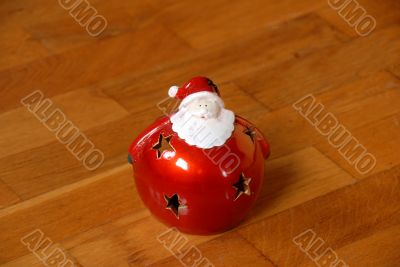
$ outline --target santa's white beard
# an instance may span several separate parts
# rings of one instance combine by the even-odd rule
[[[172,115],[170,119],[172,123],[172,129],[177,133],[180,138],[185,140],[189,145],[193,145],[205,149],[223,145],[231,135],[234,129],[234,124],[235,116],[232,111],[222,108],[217,118],[208,118],[204,119],[193,115],[183,107],[178,112]]]

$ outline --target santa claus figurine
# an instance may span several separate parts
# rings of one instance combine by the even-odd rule
[[[260,131],[249,122],[225,108],[218,89],[212,81],[204,77],[194,77],[181,87],[173,86],[169,89],[169,96],[181,100],[178,111],[157,120],[137,137],[129,148],[129,160],[133,166],[135,182],[139,194],[145,204],[156,217],[168,225],[176,227],[182,231],[194,234],[210,234],[225,231],[237,225],[249,212],[261,190],[264,173],[264,161],[269,155],[269,145]]]

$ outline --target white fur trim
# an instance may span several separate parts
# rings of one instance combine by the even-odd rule
[[[196,99],[205,97],[214,99],[215,100],[220,104],[221,108],[224,108],[224,103],[220,97],[215,93],[210,92],[206,91],[202,91],[200,92],[194,93],[187,96],[183,99],[180,105],[180,107],[184,107],[185,106],[190,102]]]
[[[168,95],[171,97],[175,97],[179,88],[178,86],[171,86],[168,91]]]

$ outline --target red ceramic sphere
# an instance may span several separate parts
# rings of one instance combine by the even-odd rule
[[[250,123],[244,119],[236,116],[232,136],[226,141],[225,145],[208,149],[204,149],[189,145],[173,131],[169,116],[165,116],[155,122],[147,129],[139,135],[129,148],[129,156],[133,165],[134,175],[137,190],[144,203],[154,216],[167,225],[176,227],[181,231],[193,234],[212,234],[225,231],[239,224],[249,212],[261,190],[264,176],[264,160],[269,156],[269,146],[262,134]]]

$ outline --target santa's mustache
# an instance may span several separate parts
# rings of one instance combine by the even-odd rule
[[[218,121],[220,118],[220,114],[216,115],[206,110],[202,112],[194,111],[190,111],[182,112],[181,115],[181,120],[182,118],[181,125],[185,125],[190,124],[194,125],[201,124],[205,127],[211,123],[213,121]]]

